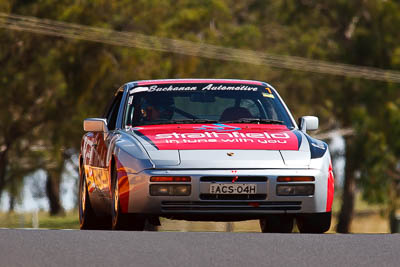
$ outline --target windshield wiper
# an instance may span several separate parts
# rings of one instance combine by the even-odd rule
[[[266,124],[284,124],[284,122],[283,121],[267,119],[255,118],[240,118],[242,119],[227,121],[223,121],[223,123],[249,123]]]
[[[181,120],[157,120],[144,122],[142,123],[134,124],[134,126],[149,125],[155,125],[174,124],[188,124],[207,123],[218,123],[218,121],[217,120],[199,119],[183,119]]]
[[[283,121],[267,119],[253,118],[240,118],[242,119],[226,121],[221,121],[205,119],[192,119],[170,120],[171,121],[162,120],[152,121],[141,124],[141,125],[170,124],[187,124],[208,123],[245,123],[266,124],[284,124],[284,122]]]

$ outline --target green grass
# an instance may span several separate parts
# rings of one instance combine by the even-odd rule
[[[40,211],[38,214],[38,218],[39,228],[58,229],[79,229],[78,215],[76,211],[68,211],[65,215],[61,216],[50,216],[46,211]],[[34,213],[25,212],[23,213],[15,213],[17,212],[8,213],[2,212],[0,215],[0,228],[34,228],[34,221],[33,219],[35,215]]]

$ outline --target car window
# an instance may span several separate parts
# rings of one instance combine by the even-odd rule
[[[155,124],[178,123],[183,120],[207,120],[219,122],[231,122],[243,119],[262,119],[278,121],[282,122],[290,128],[294,127],[290,116],[277,96],[274,91],[264,86],[254,86],[230,84],[214,85],[213,90],[203,90],[210,88],[210,84],[184,84],[174,85],[159,85],[160,89],[156,86],[146,87],[138,87],[139,90],[135,92],[135,88],[130,91],[134,92],[128,96],[125,120],[125,125],[129,127],[138,125]]]
[[[118,113],[120,105],[122,98],[122,92],[119,92],[117,96],[114,99],[108,111],[106,116],[107,120],[107,126],[109,130],[114,130],[116,127],[116,122],[118,117]]]
[[[190,95],[184,95],[175,97],[175,107],[177,110],[181,110],[193,115],[193,116],[197,118],[204,119],[219,120],[220,117],[224,110],[228,107],[234,106],[235,99],[223,98],[215,96],[215,102],[196,102],[190,100]],[[182,112],[174,112],[172,119],[183,119],[187,118],[186,114]]]
[[[260,110],[261,105],[256,101],[252,99],[241,99],[241,101],[240,106],[247,109],[251,114],[253,118],[264,118],[262,115],[262,110]]]

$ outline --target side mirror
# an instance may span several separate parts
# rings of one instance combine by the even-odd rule
[[[102,132],[107,133],[108,131],[107,123],[106,119],[102,118],[89,118],[84,120],[83,125],[84,131],[89,132]]]
[[[318,117],[312,116],[304,116],[300,118],[299,119],[299,127],[302,132],[306,133],[306,131],[310,131],[317,130],[319,126],[319,121]]]

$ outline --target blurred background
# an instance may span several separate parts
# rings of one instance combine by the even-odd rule
[[[334,220],[330,232],[351,233],[381,233],[400,232],[400,97],[400,2],[393,0],[335,0],[327,1],[305,0],[207,0],[201,1],[179,0],[138,0],[134,1],[88,0],[0,0],[0,227],[57,228],[79,228],[77,211],[78,163],[80,140],[83,134],[82,122],[85,117],[99,117],[116,89],[126,82],[134,80],[172,78],[234,78],[266,81],[277,89],[296,118],[305,115],[317,115],[320,119],[320,130],[312,135],[328,142],[332,150],[335,178]],[[191,223],[163,220],[161,230],[194,231],[260,231],[257,221],[234,223]]]

